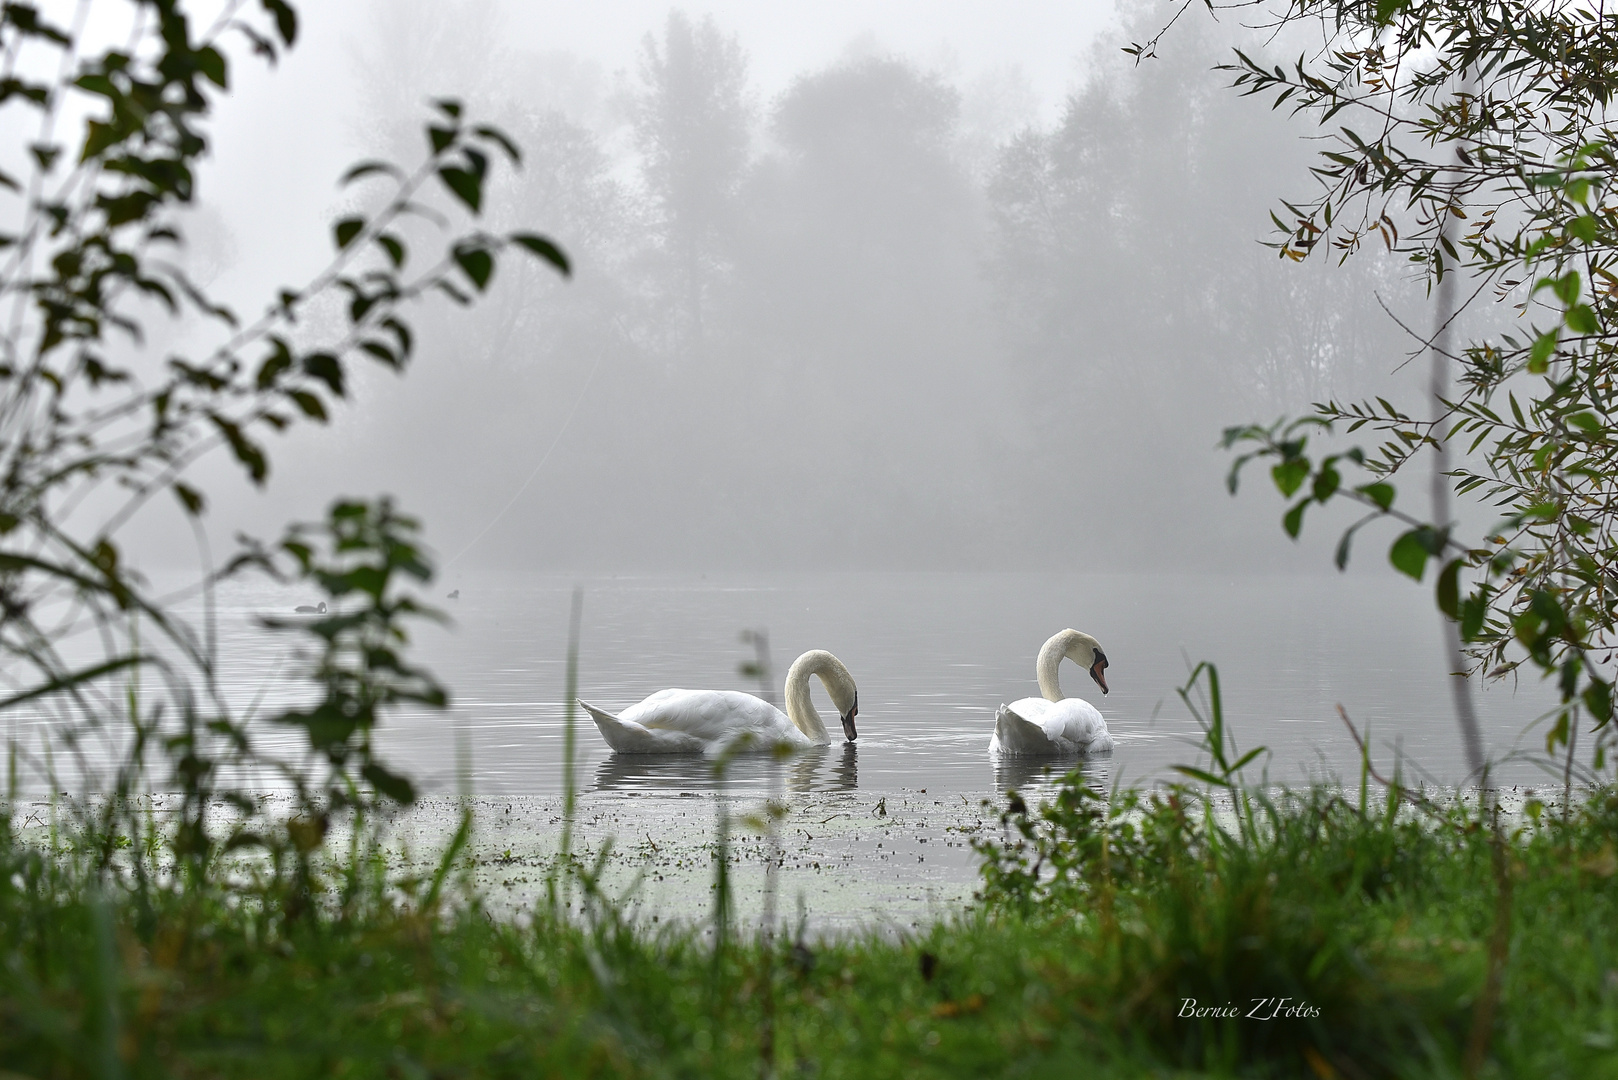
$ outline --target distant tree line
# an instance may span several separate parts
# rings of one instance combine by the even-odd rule
[[[955,81],[899,56],[855,51],[762,102],[751,87],[744,44],[714,23],[675,11],[642,43],[638,67],[614,81],[571,56],[506,54],[495,112],[528,150],[515,204],[551,223],[579,264],[576,282],[563,286],[528,268],[497,284],[479,327],[445,330],[439,343],[460,359],[416,384],[414,405],[375,416],[370,446],[394,459],[414,428],[456,429],[470,479],[452,492],[403,489],[420,506],[459,498],[469,524],[501,506],[571,415],[562,444],[479,557],[621,564],[1016,566],[1186,554],[1188,520],[1220,509],[1208,483],[1222,417],[1360,385],[1406,345],[1377,299],[1396,307],[1412,296],[1392,263],[1363,260],[1345,279],[1282,263],[1256,242],[1268,226],[1268,195],[1305,167],[1309,151],[1286,122],[1232,101],[1211,69],[1225,51],[1212,34],[1186,35],[1181,51],[1138,78],[1112,41],[1096,47],[1089,76],[1048,127],[1007,115],[989,156],[975,150]],[[1212,563],[1231,555],[1218,523],[1203,519],[1192,556]],[[1184,478],[1143,483],[1146,460],[1188,462]]]

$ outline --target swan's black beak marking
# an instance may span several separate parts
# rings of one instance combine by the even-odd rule
[[[1108,661],[1103,652],[1098,647],[1094,652],[1094,662],[1088,671],[1101,689],[1105,696],[1109,691],[1105,677],[1105,670],[1108,665]]]
[[[846,740],[852,744],[858,736],[854,720],[858,713],[857,694],[855,704],[850,708],[849,712],[841,717],[842,724]]]

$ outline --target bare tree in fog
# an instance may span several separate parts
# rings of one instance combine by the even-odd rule
[[[1224,46],[1205,30],[1176,38],[1176,50],[1137,71],[1105,45],[1096,47],[1091,77],[1069,100],[1053,130],[1024,130],[1008,142],[987,188],[994,228],[988,260],[999,303],[1001,347],[1021,386],[1026,459],[1049,490],[1084,490],[1103,505],[1129,507],[1130,514],[1110,521],[1134,551],[1161,545],[1185,553],[1209,540],[1197,521],[1210,500],[1184,468],[1159,469],[1150,488],[1140,482],[1148,460],[1199,463],[1217,439],[1226,408],[1267,411],[1387,374],[1376,358],[1399,354],[1402,331],[1378,306],[1377,296],[1396,304],[1418,291],[1394,260],[1370,258],[1343,275],[1279,261],[1258,243],[1267,219],[1266,193],[1280,187],[1289,171],[1306,169],[1310,151],[1283,115],[1256,113],[1225,92],[1211,70]],[[1071,474],[1075,454],[1099,465],[1098,474],[1078,481]],[[1037,505],[1033,511],[1054,531],[1071,513]],[[1144,4],[1125,18],[1142,19]]]
[[[703,340],[705,291],[723,263],[735,195],[749,158],[750,144],[746,57],[736,37],[722,33],[710,15],[695,23],[680,10],[668,14],[660,39],[648,33],[643,43],[640,66],[641,90],[635,100],[635,127],[646,185],[659,215],[663,242],[692,342]]]
[[[1267,224],[1267,196],[1309,158],[1288,120],[1229,100],[1212,68],[1226,53],[1214,34],[1185,35],[1144,74],[1100,45],[1086,80],[1051,127],[1026,126],[1035,112],[1016,68],[947,76],[870,43],[797,77],[755,117],[743,43],[715,21],[674,12],[655,26],[616,99],[600,66],[568,54],[524,52],[486,20],[428,57],[421,40],[378,55],[389,68],[492,57],[474,81],[495,96],[485,106],[528,148],[523,172],[505,183],[524,216],[549,222],[575,259],[576,279],[565,291],[527,267],[496,282],[479,326],[447,318],[422,332],[424,348],[447,358],[420,371],[395,408],[370,415],[364,458],[412,503],[443,503],[436,519],[468,523],[452,552],[502,514],[475,554],[504,562],[613,567],[1012,566],[1226,563],[1244,557],[1247,524],[1219,491],[1212,447],[1227,416],[1363,385],[1367,356],[1397,354],[1375,293],[1397,306],[1405,287],[1386,260],[1362,260],[1352,280],[1279,263],[1257,243]],[[385,106],[406,117],[414,101]]]
[[[868,552],[899,552],[919,566],[963,558],[963,549],[981,545],[1002,491],[991,464],[994,433],[977,421],[1000,400],[998,367],[987,360],[985,293],[979,267],[980,199],[954,155],[960,96],[949,83],[897,57],[856,58],[801,77],[777,101],[769,124],[773,151],[751,172],[730,312],[741,352],[759,385],[774,401],[771,452],[802,497],[780,507],[824,558],[855,562]]]

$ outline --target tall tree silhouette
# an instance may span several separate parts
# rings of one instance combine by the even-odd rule
[[[640,68],[642,88],[636,99],[635,126],[647,186],[660,214],[664,249],[669,261],[671,290],[684,310],[691,342],[702,340],[705,290],[724,263],[724,244],[736,192],[748,160],[750,112],[746,98],[746,57],[735,37],[722,33],[710,16],[697,23],[677,9],[669,13],[660,39],[649,33],[643,43]]]

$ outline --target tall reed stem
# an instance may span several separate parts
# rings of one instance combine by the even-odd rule
[[[547,880],[547,901],[553,915],[557,913],[558,898],[557,877],[559,873],[571,879],[571,846],[576,797],[575,761],[576,747],[577,672],[583,596],[582,586],[574,586],[571,603],[563,708],[564,715],[563,762],[563,820],[558,855]],[[564,880],[562,900],[566,902],[568,889]]]

